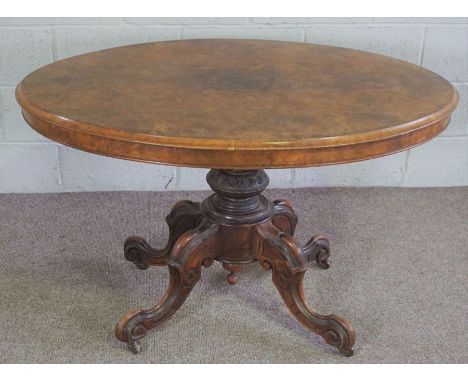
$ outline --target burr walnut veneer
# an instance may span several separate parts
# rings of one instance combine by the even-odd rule
[[[167,266],[170,274],[169,286],[160,303],[147,310],[135,309],[123,316],[116,328],[116,336],[137,353],[141,348],[139,341],[148,331],[167,319],[181,306],[201,276],[201,269],[218,260],[229,272],[228,281],[236,284],[238,271],[246,264],[257,261],[272,272],[273,282],[293,315],[303,324],[347,356],[352,355],[355,333],[350,323],[337,315],[319,315],[305,302],[302,283],[308,261],[315,261],[321,268],[328,268],[330,251],[328,239],[315,235],[304,245],[299,245],[293,237],[297,219],[292,206],[285,200],[268,201],[261,193],[269,183],[264,168],[290,168],[343,163],[373,158],[401,151],[426,142],[446,128],[459,97],[451,84],[436,74],[412,64],[380,55],[329,46],[259,40],[186,40],[119,47],[65,59],[44,67],[27,76],[17,87],[16,94],[26,120],[34,129],[48,138],[72,147],[107,156],[161,164],[211,168],[206,180],[215,193],[201,203],[182,201],[176,203],[166,218],[170,230],[168,244],[162,249],[154,249],[141,237],[129,237],[124,244],[124,256],[142,270],[150,266]]]

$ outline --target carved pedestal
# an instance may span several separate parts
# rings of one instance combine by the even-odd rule
[[[172,316],[183,303],[196,283],[200,279],[202,266],[208,268],[216,259],[229,271],[228,280],[232,285],[237,282],[237,274],[245,264],[257,261],[265,268],[272,271],[272,280],[290,311],[303,325],[324,338],[326,342],[336,347],[344,356],[352,356],[355,339],[355,333],[350,323],[345,319],[335,315],[320,316],[304,300],[303,279],[308,261],[316,261],[320,267],[327,269],[330,252],[328,240],[322,236],[315,236],[302,247],[293,239],[297,218],[291,205],[285,200],[268,201],[261,193],[268,184],[268,177],[263,170],[242,171],[212,170],[207,175],[208,184],[216,192],[199,204],[189,201],[182,201],[175,204],[166,219],[170,232],[168,243],[165,248],[158,250],[151,247],[142,237],[131,237],[126,240],[124,248],[125,257],[139,268],[144,269],[151,265],[168,266],[170,277],[168,288],[159,304],[148,310],[131,310],[116,325],[116,337],[126,343],[135,354],[142,350],[139,341],[150,330]]]

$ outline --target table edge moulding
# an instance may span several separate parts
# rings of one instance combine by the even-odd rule
[[[452,96],[444,106],[423,117],[400,124],[382,129],[358,133],[297,140],[257,140],[203,139],[191,137],[169,136],[159,136],[154,134],[136,133],[115,129],[81,120],[74,120],[64,115],[57,115],[42,108],[29,99],[24,88],[24,81],[37,75],[43,69],[61,63],[71,62],[77,57],[89,56],[117,49],[113,48],[73,57],[56,62],[39,69],[27,76],[16,88],[16,97],[22,108],[24,118],[36,131],[57,142],[86,151],[107,156],[137,161],[188,167],[244,169],[258,169],[304,167],[346,163],[379,157],[411,148],[426,142],[444,130],[450,121],[450,115],[459,102],[459,95],[452,85]],[[430,73],[442,80],[440,76],[414,64],[395,59],[391,60],[400,65],[417,68],[422,72]],[[311,44],[277,42],[293,46],[297,45],[320,46]],[[389,59],[385,56],[371,53],[364,53],[372,57]],[[345,48],[335,48],[340,51],[361,52]],[[243,41],[245,40],[203,40],[201,41]],[[165,45],[172,42],[161,42],[156,45]],[[146,46],[151,44],[138,44],[133,46]]]

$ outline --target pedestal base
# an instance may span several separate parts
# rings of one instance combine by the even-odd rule
[[[216,259],[229,271],[228,282],[234,285],[238,280],[237,274],[245,264],[257,261],[265,268],[272,271],[272,280],[290,311],[303,325],[324,338],[326,342],[336,347],[344,356],[352,356],[356,333],[347,319],[334,315],[323,316],[316,313],[304,300],[303,279],[308,261],[316,261],[319,266],[325,269],[329,267],[328,260],[330,253],[328,240],[322,236],[315,236],[301,248],[293,238],[297,217],[289,203],[283,200],[269,201],[260,194],[268,184],[268,177],[263,170],[242,171],[220,170],[211,170],[207,176],[208,183],[215,192],[200,204],[189,201],[177,202],[166,219],[170,232],[167,246],[160,250],[152,248],[142,237],[129,237],[124,244],[125,257],[139,268],[144,269],[151,265],[168,266],[170,275],[169,285],[160,303],[151,309],[130,311],[117,323],[116,337],[126,343],[135,354],[141,351],[139,340],[150,330],[172,316],[183,303],[196,283],[200,279],[202,266],[209,267]]]

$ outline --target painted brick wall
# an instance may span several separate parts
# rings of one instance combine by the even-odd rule
[[[350,164],[316,168],[269,171],[272,187],[344,186],[445,186],[468,185],[468,18],[189,18],[0,18],[0,192],[54,192],[116,190],[183,190],[206,189],[205,170],[143,164],[93,155],[56,144],[37,134],[24,123],[14,97],[14,87],[25,75],[38,67],[69,56],[116,46],[141,42],[196,38],[256,38],[321,43],[354,48],[388,55],[421,65],[442,75],[455,85],[461,96],[461,103],[454,115],[450,127],[439,137],[427,144],[408,151],[379,159]]]

